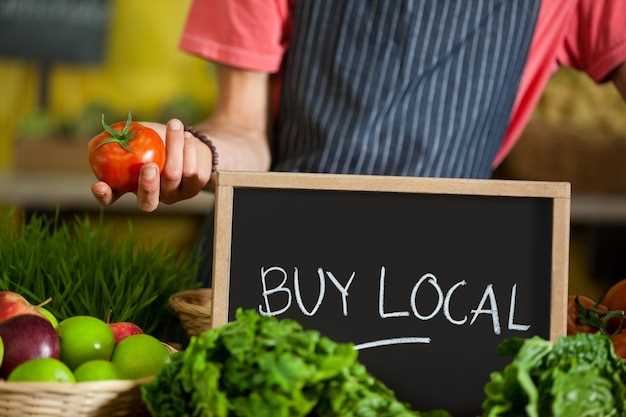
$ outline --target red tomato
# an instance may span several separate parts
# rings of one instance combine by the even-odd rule
[[[109,126],[102,120],[102,124],[105,131],[99,134],[90,140],[88,146],[90,164],[95,175],[99,180],[105,182],[114,190],[120,192],[130,192],[137,191],[139,173],[143,164],[153,162],[157,164],[161,173],[165,162],[165,146],[160,136],[152,129],[131,121],[130,112],[125,125],[122,121]]]
[[[576,301],[576,296],[585,309],[590,310],[590,314],[596,316],[599,320],[603,314],[607,313],[608,311],[607,307],[601,304],[597,305],[594,310],[595,301],[588,297],[584,296],[578,296],[570,295],[568,301],[567,335],[571,335],[579,333],[593,333],[598,332],[599,328],[591,325],[585,321],[581,322],[579,310]],[[598,314],[594,314],[595,311]]]
[[[606,305],[609,310],[620,311],[626,311],[626,280],[622,280],[617,283],[613,285],[605,295],[603,300],[603,304]],[[614,332],[619,329],[620,323],[620,318],[616,318],[609,321],[609,331]]]
[[[622,332],[618,334],[617,335],[611,336],[611,341],[612,340],[614,348],[616,354],[624,359],[626,359],[626,332]]]
[[[617,310],[626,311],[626,280],[622,280],[612,286],[606,294],[603,300],[603,304],[607,306],[611,310]]]

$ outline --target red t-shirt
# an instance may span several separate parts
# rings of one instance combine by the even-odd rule
[[[601,82],[615,69],[626,61],[626,0],[543,0],[525,68],[523,73],[509,125],[493,164],[497,165],[503,160],[519,137],[551,75],[562,65],[570,66],[586,72],[594,81]],[[288,46],[291,18],[291,0],[194,0],[181,41],[181,48],[206,59],[242,68],[276,73],[280,68],[285,51]]]

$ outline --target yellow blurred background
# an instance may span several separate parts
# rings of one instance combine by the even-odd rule
[[[48,203],[37,203],[38,209],[68,211],[68,217],[83,211],[99,217],[98,209],[90,203],[87,211],[83,201],[90,199],[88,183],[91,179],[86,159],[86,145],[90,132],[98,131],[101,110],[105,112],[109,123],[131,111],[138,118],[159,121],[170,115],[183,116],[192,112],[194,118],[206,117],[212,109],[217,94],[210,63],[184,53],[177,46],[191,1],[114,0],[112,4],[104,61],[97,65],[81,65],[57,64],[52,67],[49,84],[49,101],[46,113],[38,110],[38,97],[41,78],[36,63],[10,59],[0,60],[0,161],[0,171],[17,173],[20,179],[36,170],[36,175],[18,183],[23,186],[48,189],[47,184],[29,184],[47,176],[47,171],[61,174],[59,166],[68,166],[67,175],[58,177],[68,191],[52,192]],[[160,216],[141,216],[128,201],[125,209],[105,213],[105,221],[120,233],[127,231],[128,218],[132,217],[135,233],[146,242],[152,242],[157,235],[186,250],[196,241],[199,227],[206,219],[211,201],[199,204],[190,211],[184,209]],[[58,138],[59,125],[70,123],[78,126],[69,137]],[[76,188],[84,184],[84,191],[76,205]],[[68,184],[69,178],[80,177],[86,180]],[[81,123],[88,123],[88,128],[82,129]],[[69,195],[70,203],[66,203],[64,195]]]
[[[92,103],[102,104],[124,114],[129,110],[141,115],[155,115],[167,101],[179,97],[185,97],[195,100],[204,112],[209,113],[215,97],[215,86],[209,65],[204,61],[179,51],[178,44],[190,1],[116,0],[113,4],[107,52],[103,64],[92,67],[75,66],[59,64],[54,66],[51,74],[49,116],[54,120],[78,118],[85,108]],[[37,108],[39,78],[35,64],[6,59],[0,61],[0,80],[2,87],[0,98],[0,169],[10,169],[13,165],[13,147],[20,121]]]

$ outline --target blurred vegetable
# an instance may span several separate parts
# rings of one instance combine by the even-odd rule
[[[21,139],[37,140],[48,139],[57,139],[80,141],[85,142],[102,130],[101,121],[102,114],[106,114],[109,119],[116,120],[122,120],[126,117],[126,113],[118,111],[105,103],[94,101],[85,106],[77,117],[53,116],[49,112],[39,111],[31,113],[21,120],[18,127],[18,134]],[[186,105],[191,109],[177,112],[175,107],[172,112],[181,114],[184,121],[189,114],[198,119],[203,114],[202,107],[197,104]],[[136,120],[143,121],[161,120],[157,118],[163,115],[161,110],[160,115],[133,112]],[[193,99],[184,99],[190,100],[194,103]]]
[[[611,287],[603,298],[602,303],[612,310],[617,310],[626,311],[626,280],[621,280],[615,284],[611,286]]]
[[[486,398],[483,404],[484,417],[541,417],[545,416],[558,417],[595,417],[624,416],[626,412],[626,366],[623,360],[616,356],[609,338],[601,333],[562,337],[554,346],[549,342],[537,337],[521,342],[509,343],[499,351],[514,355],[513,361],[501,371],[492,373],[490,381],[485,388]]]
[[[98,102],[92,102],[85,107],[80,114],[80,115],[74,122],[75,130],[74,135],[80,139],[86,141],[101,131],[101,118],[102,114],[106,114],[111,120],[120,120],[124,118],[124,114],[115,110],[106,104]]]
[[[47,220],[36,216],[27,223],[15,228],[10,215],[0,216],[0,290],[10,290],[22,294],[32,303],[37,304],[51,296],[53,302],[46,306],[59,320],[78,315],[90,315],[104,319],[111,310],[111,321],[135,323],[148,332],[165,327],[176,320],[166,307],[169,296],[175,292],[200,286],[196,280],[197,258],[190,256],[179,256],[162,242],[149,248],[138,245],[131,230],[129,236],[122,239],[113,240],[102,223],[92,223],[87,219],[77,219],[70,224]]]
[[[314,331],[307,331],[294,321],[259,316],[256,312],[238,310],[235,321],[220,328],[210,330],[192,339],[188,348],[174,357],[171,363],[165,366],[154,382],[142,388],[144,400],[154,417],[225,417],[229,416],[250,417],[293,417],[310,415],[324,417],[415,417],[421,414],[412,412],[404,405],[396,400],[393,393],[367,373],[364,367],[356,362],[357,352],[351,344],[338,344]],[[449,416],[444,411],[426,415],[444,417]]]
[[[55,133],[58,126],[58,123],[47,113],[40,111],[36,111],[29,114],[23,119],[21,121],[18,126],[18,134],[20,138],[29,139],[34,139],[38,140],[46,138]]]
[[[190,96],[179,96],[165,103],[160,110],[156,120],[165,123],[172,118],[176,118],[182,121],[186,124],[191,125],[200,122],[206,114],[200,103]]]

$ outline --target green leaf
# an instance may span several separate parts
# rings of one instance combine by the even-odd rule
[[[552,417],[607,417],[614,416],[618,413],[611,390],[612,390],[612,385],[611,381],[601,376],[599,370],[595,369],[588,369],[577,372],[564,372],[558,369],[555,373],[551,393],[554,398],[552,408]]]
[[[581,334],[561,338],[554,346],[539,338],[530,339],[524,342],[512,362],[501,371],[492,373],[490,381],[485,388],[486,397],[483,406],[483,416],[494,417],[509,417],[526,416],[530,417],[621,416],[626,415],[626,390],[624,384],[626,380],[626,366],[623,360],[615,355],[610,339],[599,332],[598,334]]]
[[[125,150],[130,152],[128,147],[129,143],[133,138],[133,132],[129,131],[132,124],[132,117],[130,111],[129,113],[124,128],[120,131],[114,130],[111,126],[106,123],[104,118],[104,114],[102,114],[101,122],[103,129],[111,136],[99,143],[96,149],[108,144],[115,143],[122,147]]]
[[[184,353],[164,368],[154,381],[143,389],[145,401],[154,417],[167,417],[175,415],[201,417],[224,417],[228,416],[247,417],[415,417],[419,415],[397,400],[391,391],[369,374],[364,367],[356,362],[356,352],[352,345],[336,343],[314,331],[307,331],[294,321],[260,316],[252,310],[238,310],[236,320],[220,328],[210,330],[192,339]],[[450,417],[444,411],[426,414],[431,417]]]
[[[497,355],[505,357],[506,355],[511,357],[516,356],[521,349],[524,344],[525,339],[518,337],[513,337],[504,341],[497,346],[496,351]]]
[[[129,132],[130,127],[132,122],[132,118],[130,110],[128,113],[126,122],[121,135],[125,137]]]
[[[105,117],[103,113],[101,116],[101,124],[103,129],[113,137],[117,137],[119,133],[120,132],[115,131],[112,127],[105,122]]]

